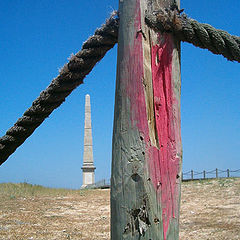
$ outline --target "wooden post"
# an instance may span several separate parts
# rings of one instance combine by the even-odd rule
[[[216,178],[218,178],[218,169],[216,167]]]
[[[206,171],[204,169],[203,173],[203,177],[205,180],[206,176]]]
[[[230,172],[228,168],[227,170],[227,178],[231,177],[230,176]]]
[[[193,181],[194,177],[194,173],[192,169],[191,171],[191,178]]]
[[[155,11],[162,7],[168,8],[173,4],[177,5],[175,0],[120,0],[119,4],[120,24],[119,34],[118,59],[113,140],[113,152],[111,186],[111,240],[129,239],[136,240],[142,239],[163,240],[169,239],[174,240],[179,239],[179,215],[182,149],[180,129],[180,71],[179,42],[172,35],[157,33],[147,27],[144,20],[145,10]]]

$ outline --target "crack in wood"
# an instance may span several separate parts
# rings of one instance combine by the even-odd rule
[[[147,206],[147,201],[145,197],[142,204],[139,208],[131,209],[128,213],[130,216],[130,223],[129,221],[124,229],[123,234],[123,235],[127,235],[131,234],[133,236],[138,233],[139,235],[139,239],[141,239],[141,237],[145,235],[146,231],[147,231],[151,224],[149,218],[149,216]]]

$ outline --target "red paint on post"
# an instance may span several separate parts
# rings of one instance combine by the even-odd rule
[[[136,127],[143,136],[145,143],[147,155],[146,160],[150,173],[150,177],[156,191],[162,209],[162,213],[164,236],[165,240],[167,237],[167,233],[171,219],[178,217],[178,204],[177,199],[179,195],[176,185],[176,181],[179,170],[179,158],[177,150],[176,143],[180,138],[180,136],[176,136],[176,122],[180,121],[180,119],[174,119],[173,110],[173,104],[178,104],[173,94],[172,67],[172,53],[173,49],[172,40],[168,35],[163,44],[152,46],[152,73],[154,97],[154,106],[157,135],[158,137],[160,150],[150,144],[149,131],[147,121],[145,97],[142,81],[143,77],[142,36],[140,36],[134,40],[134,46],[126,51],[130,51],[128,65],[131,70],[126,72],[131,73],[129,77],[124,79],[128,82],[127,87],[127,94],[130,101],[131,111],[132,127]],[[140,20],[136,20],[139,26]]]
[[[130,117],[132,122],[132,127],[136,126],[140,132],[144,133],[144,136],[148,136],[148,129],[146,111],[146,107],[144,93],[143,85],[142,83],[144,75],[143,64],[143,56],[142,39],[143,37],[141,33],[136,32],[136,36],[134,36],[134,40],[132,44],[125,49],[126,53],[128,53],[129,57],[126,64],[125,63],[126,69],[126,75],[122,78],[127,84],[125,89],[127,90],[127,95],[129,99],[131,111],[130,112]],[[135,24],[135,29],[141,30],[140,0],[138,0],[136,4],[135,21],[134,26]]]
[[[155,183],[156,191],[160,191],[161,199],[164,234],[164,239],[166,239],[167,232],[171,218],[175,218],[178,217],[178,208],[177,204],[178,192],[176,185],[179,169],[179,153],[177,147],[177,141],[181,138],[178,135],[178,129],[176,129],[176,124],[178,127],[180,119],[175,119],[174,114],[174,105],[178,105],[177,101],[174,96],[173,88],[172,69],[173,41],[170,35],[160,36],[165,41],[159,39],[160,44],[152,47],[152,76],[153,80],[154,102],[155,117],[157,134],[159,142],[159,150],[155,150],[153,154],[154,169],[150,169],[153,179],[155,179]]]

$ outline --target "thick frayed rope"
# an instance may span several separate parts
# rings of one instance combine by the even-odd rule
[[[40,96],[33,102],[31,107],[17,121],[6,133],[0,140],[0,165],[5,162],[10,155],[17,149],[52,112],[64,102],[66,97],[77,87],[82,84],[85,77],[90,72],[97,62],[103,58],[107,51],[111,49],[117,42],[118,38],[118,33],[119,19],[115,17],[117,13],[115,12],[106,22],[101,28],[96,30],[94,35],[89,38],[82,46],[82,50],[72,57],[60,72],[59,76],[53,80],[46,90],[40,93]],[[145,20],[148,25],[157,31],[173,33],[179,40],[191,43],[198,47],[207,49],[216,54],[221,54],[229,60],[240,62],[240,37],[233,36],[222,30],[218,30],[207,24],[203,24],[199,23],[195,20],[189,18],[184,14],[180,15],[181,12],[174,8],[169,10],[161,10],[149,13],[146,13]]]
[[[117,43],[118,35],[118,29],[119,19],[115,17],[116,13],[114,13],[106,22],[102,27],[96,30],[94,35],[89,38],[83,45],[81,51],[71,57],[69,61],[60,71],[60,73],[40,95],[32,104],[30,108],[24,112],[23,116],[17,120],[13,127],[10,128],[2,138],[0,138],[0,165],[5,162],[10,155],[22,144],[47,117],[51,114],[53,110],[60,106],[65,100],[66,97],[78,86],[83,83],[83,80],[90,72],[97,62],[103,58],[107,51],[111,49]]]
[[[184,14],[180,14],[181,11],[176,10],[161,9],[161,10],[149,13],[146,13],[145,18],[146,23],[152,28],[157,31],[173,33],[178,40],[190,43],[198,47],[210,50],[213,54],[221,54],[226,58],[231,61],[235,61],[240,62],[240,37],[231,35],[225,31],[216,29],[208,24],[204,24],[200,23],[195,20],[189,18]]]

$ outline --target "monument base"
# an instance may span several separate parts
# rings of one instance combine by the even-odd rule
[[[90,185],[93,185],[95,182],[95,176],[94,172],[96,168],[96,167],[91,164],[92,165],[86,165],[84,164],[82,168],[81,168],[83,172],[83,183],[81,187],[81,188],[85,188]]]

